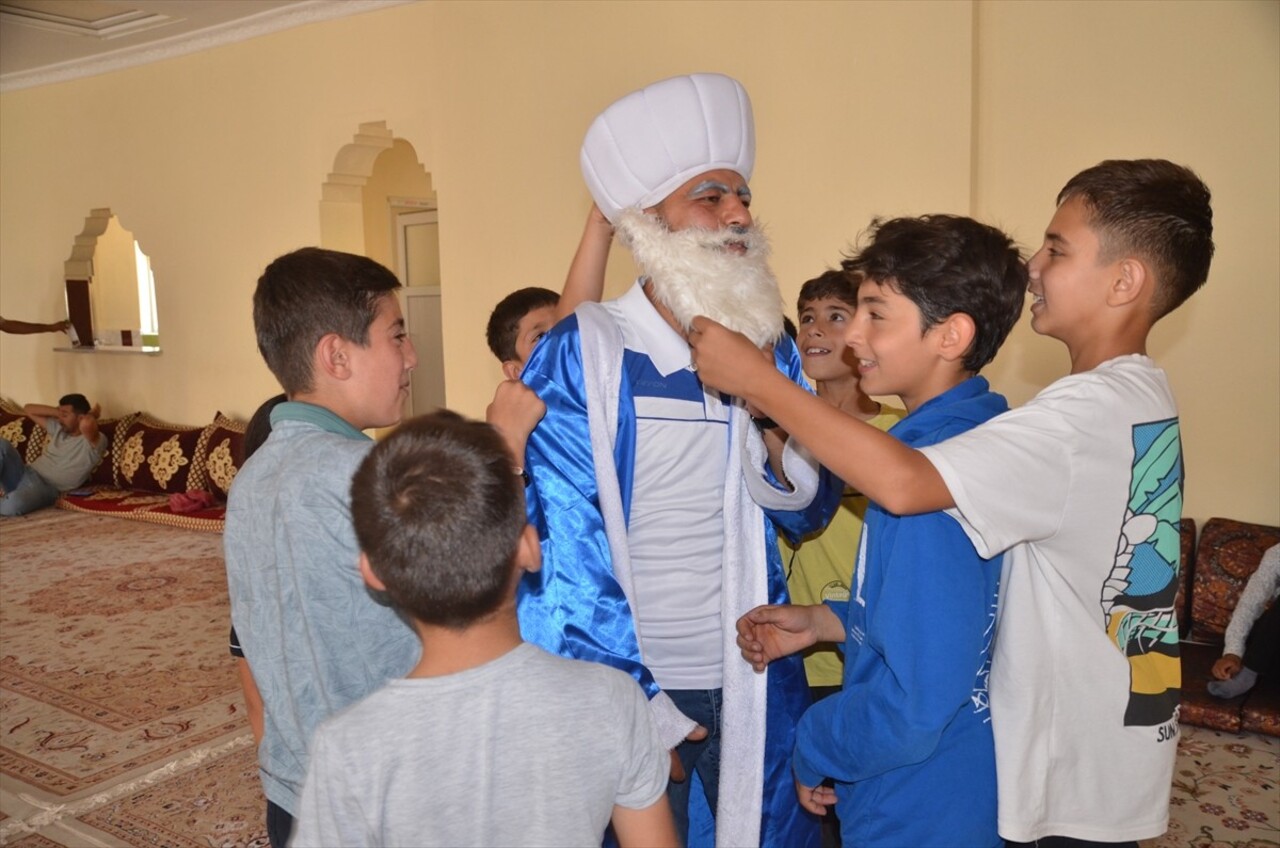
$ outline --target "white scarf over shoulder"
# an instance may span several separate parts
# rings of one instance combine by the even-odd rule
[[[749,610],[768,601],[765,518],[762,509],[797,510],[807,507],[818,490],[818,465],[808,453],[788,443],[783,455],[784,469],[795,490],[784,493],[768,483],[761,472],[767,460],[765,448],[741,401],[734,399],[729,422],[731,443],[726,471],[722,600],[723,687],[722,747],[716,842],[722,848],[759,845],[762,798],[767,674],[756,674],[742,658],[736,644],[736,620]],[[614,573],[633,610],[635,602],[626,527],[616,467],[613,460],[617,429],[623,347],[620,329],[603,306],[588,302],[577,308],[589,426],[601,513],[608,536]],[[663,743],[673,747],[695,726],[663,692],[650,701]]]

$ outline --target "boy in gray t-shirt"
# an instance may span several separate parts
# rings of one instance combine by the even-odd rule
[[[422,658],[405,679],[397,680],[324,722],[313,737],[293,846],[368,845],[599,845],[610,820],[620,845],[673,846],[678,842],[665,793],[670,761],[654,727],[644,693],[630,676],[606,666],[556,657],[521,640],[514,599],[520,577],[541,567],[539,540],[526,521],[521,478],[494,428],[444,412],[409,421],[370,452],[355,474],[350,495],[364,581],[410,619],[422,642]]]

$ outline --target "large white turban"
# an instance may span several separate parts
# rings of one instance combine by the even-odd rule
[[[614,223],[623,209],[634,207],[642,209],[656,205],[687,180],[710,170],[729,169],[749,181],[754,163],[755,146],[753,117],[749,97],[741,84],[728,76],[702,73],[665,79],[620,98],[595,118],[587,132],[580,154],[581,168],[589,190],[604,216]]]

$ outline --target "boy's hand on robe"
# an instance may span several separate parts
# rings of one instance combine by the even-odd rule
[[[687,779],[687,775],[676,750],[672,749],[670,753],[672,763],[670,774],[670,780],[674,783],[682,783]],[[686,737],[686,741],[700,741],[706,738],[708,734],[707,729],[700,725],[696,725]]]
[[[692,321],[687,337],[692,350],[691,357],[699,378],[704,385],[734,396],[745,397],[749,388],[776,371],[772,351],[759,349],[747,338],[704,316],[697,316]]]
[[[816,816],[823,817],[828,811],[828,807],[837,801],[834,789],[828,786],[808,787],[802,784],[799,780],[795,778],[795,786],[798,800],[802,808]]]
[[[767,605],[752,609],[737,621],[737,644],[744,658],[756,672],[763,672],[769,662],[807,648],[821,641],[839,641],[843,639],[843,625],[833,611],[824,605]]]
[[[545,403],[527,386],[519,380],[505,380],[497,386],[493,400],[486,409],[486,421],[498,430],[506,442],[515,462],[519,467],[524,465],[525,448],[528,437],[546,412]]]

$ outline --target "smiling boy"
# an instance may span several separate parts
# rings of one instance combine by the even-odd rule
[[[264,737],[258,751],[271,845],[278,848],[287,842],[298,805],[312,732],[320,721],[410,670],[421,653],[415,633],[396,613],[367,590],[357,567],[359,551],[352,524],[349,495],[351,476],[374,443],[360,431],[398,423],[416,358],[395,293],[400,284],[389,270],[366,257],[306,247],[274,260],[261,275],[254,296],[254,323],[260,351],[289,398],[270,412],[271,434],[237,474],[229,494],[224,541],[233,623],[261,693],[265,712]]]
[[[862,390],[851,350],[847,346],[845,336],[857,307],[859,279],[842,269],[833,269],[803,283],[797,301],[798,329],[796,341],[804,371],[820,399],[886,432],[906,415],[905,410],[877,402]],[[805,605],[848,600],[853,569],[868,503],[866,496],[847,486],[842,494],[840,506],[827,526],[795,543],[781,535],[780,542],[792,603]],[[804,655],[806,676],[815,701],[839,690],[843,673],[843,657],[834,645],[816,646]]]
[[[1063,187],[1040,249],[1029,264],[1033,328],[1066,344],[1072,370],[1026,404],[956,438],[915,451],[788,388],[759,367],[742,367],[746,342],[701,319],[693,341],[703,381],[741,395],[774,418],[845,479],[897,515],[949,508],[984,556],[1006,551],[991,697],[999,773],[1000,833],[1006,840],[1044,845],[1127,844],[1161,835],[1167,826],[1180,692],[1177,626],[1173,605],[1177,585],[1182,484],[1181,446],[1177,410],[1166,374],[1145,353],[1150,328],[1205,284],[1214,250],[1210,190],[1191,170],[1166,160],[1110,160],[1080,172]],[[767,656],[759,641],[747,639],[746,652]]]
[[[800,804],[819,815],[834,802],[845,846],[997,846],[995,764],[986,692],[1001,559],[980,557],[955,519],[941,512],[898,518],[873,503],[868,507],[850,600],[812,605],[764,606],[748,612],[737,624],[741,639],[770,646],[768,656],[742,652],[761,671],[768,659],[822,642],[843,643],[846,657],[842,691],[811,706],[800,722],[793,765]],[[966,218],[936,215],[873,223],[870,243],[844,267],[864,277],[845,339],[857,361],[861,390],[873,395],[899,395],[909,414],[888,433],[913,448],[928,445],[966,431],[1008,408],[977,373],[993,357],[1019,315],[1026,290],[1026,271],[1017,249],[1004,233]],[[834,779],[834,790],[821,785],[824,778]]]

